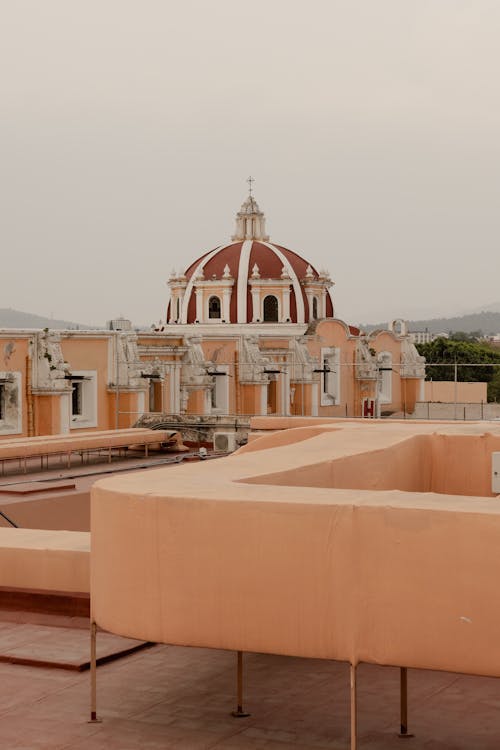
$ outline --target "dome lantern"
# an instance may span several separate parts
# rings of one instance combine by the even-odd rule
[[[236,216],[236,223],[235,232],[231,239],[235,241],[254,240],[268,242],[269,238],[265,231],[265,215],[260,209],[252,193],[252,187],[253,177],[248,177],[249,187],[249,195],[242,205]]]

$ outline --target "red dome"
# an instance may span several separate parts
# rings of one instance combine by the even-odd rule
[[[304,259],[296,253],[282,246],[269,242],[264,230],[264,216],[260,211],[254,199],[250,195],[237,216],[237,229],[233,242],[217,247],[201,256],[188,267],[182,277],[171,279],[170,286],[182,284],[182,290],[178,305],[180,323],[198,323],[196,315],[196,287],[222,284],[231,285],[228,323],[250,323],[258,319],[258,313],[254,315],[251,288],[259,285],[264,289],[266,285],[271,286],[273,281],[283,289],[289,290],[289,317],[285,321],[295,323],[306,323],[318,315],[309,309],[309,302],[318,292],[326,294],[323,308],[323,317],[333,317],[333,305],[328,289],[331,283],[327,274],[319,273]],[[166,320],[171,320],[169,304]]]

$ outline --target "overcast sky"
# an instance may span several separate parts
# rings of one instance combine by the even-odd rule
[[[337,316],[352,322],[463,312],[500,300],[500,4],[499,0],[127,0],[0,0],[0,248],[2,264],[0,305],[95,325],[123,313],[139,325],[165,318],[168,276],[211,248],[230,239],[235,214],[246,195],[249,173],[255,178],[254,193],[266,217],[270,239],[285,245],[332,274]]]

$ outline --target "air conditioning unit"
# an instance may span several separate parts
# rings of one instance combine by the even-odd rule
[[[500,494],[500,452],[492,452],[492,490],[493,494]]]
[[[236,448],[236,434],[231,432],[218,432],[214,434],[213,441],[214,451],[219,452],[224,452],[228,453],[234,451]]]

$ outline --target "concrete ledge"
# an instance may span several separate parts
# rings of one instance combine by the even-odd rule
[[[90,592],[90,534],[86,532],[56,531],[6,528],[0,528],[0,586],[11,589],[27,589],[45,592],[86,593]]]

